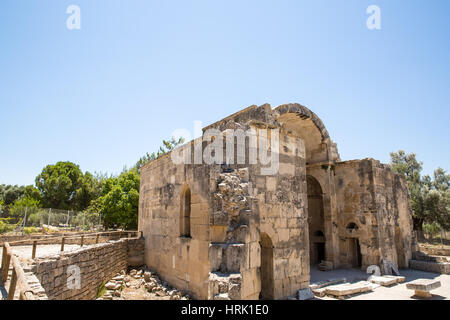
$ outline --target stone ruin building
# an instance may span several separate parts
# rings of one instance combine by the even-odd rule
[[[203,129],[204,134],[212,128],[224,135],[241,130],[253,133],[257,140],[270,144],[275,135],[264,134],[270,129],[278,129],[278,148],[272,148],[271,153],[278,153],[279,163],[278,172],[272,175],[263,173],[264,166],[260,163],[238,162],[237,151],[221,164],[195,163],[195,150],[207,151],[209,139],[198,138],[147,164],[141,170],[141,184],[139,210],[139,231],[143,231],[145,242],[145,261],[148,266],[158,272],[165,281],[199,299],[282,299],[293,295],[300,289],[307,288],[310,282],[310,267],[319,264],[334,268],[358,267],[364,270],[371,265],[382,265],[383,261],[390,261],[397,268],[407,268],[414,244],[407,186],[402,178],[392,172],[389,166],[372,159],[341,161],[336,145],[331,139],[324,125],[315,113],[300,104],[285,104],[272,109],[270,105],[251,106]],[[233,150],[244,147],[246,160],[253,151],[249,135],[245,141],[238,141]],[[171,156],[175,152],[184,155],[188,161],[176,164]]]

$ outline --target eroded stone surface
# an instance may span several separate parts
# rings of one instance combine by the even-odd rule
[[[427,292],[440,287],[441,286],[441,282],[439,281],[427,279],[418,279],[405,284],[408,289],[419,291],[425,291]]]

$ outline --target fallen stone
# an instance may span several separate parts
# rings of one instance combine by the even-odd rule
[[[389,275],[385,275],[384,277],[396,279],[397,283],[401,283],[405,281],[405,277],[403,276],[397,276]]]
[[[347,282],[346,281],[346,278],[336,278],[338,279],[333,279],[322,281],[316,282],[310,285],[309,287],[312,289],[317,289],[332,285],[343,283]]]
[[[326,290],[328,289],[324,288],[319,288],[315,289],[311,289],[315,296],[322,297],[326,295]]]
[[[385,276],[371,276],[369,280],[370,282],[384,286],[389,286],[397,283],[397,279]]]
[[[410,282],[406,284],[407,289],[410,289],[415,291],[415,295],[421,297],[428,298],[432,297],[430,291],[437,288],[441,287],[441,282],[437,280],[423,279],[417,279],[417,280]]]
[[[105,284],[105,288],[111,290],[115,290],[117,285],[115,282],[109,282]]]
[[[370,291],[372,290],[371,285],[371,283],[366,281],[358,281],[360,282],[352,283],[353,284],[348,283],[340,284],[327,287],[326,288],[326,294],[327,294],[339,297],[339,296],[343,296]]]
[[[310,288],[306,288],[297,291],[297,296],[298,300],[307,300],[312,299],[314,298],[314,294]]]
[[[149,290],[150,292],[155,286],[155,284],[153,283],[146,283],[145,285],[145,289]]]
[[[161,296],[166,296],[165,292],[161,291],[157,291],[156,294],[158,296],[163,297]]]

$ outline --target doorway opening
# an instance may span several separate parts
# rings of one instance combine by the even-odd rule
[[[273,265],[273,245],[272,241],[268,235],[264,233],[261,233],[261,238],[260,242],[261,250],[261,265],[260,269],[261,285],[260,299],[265,300],[274,300],[274,288]]]
[[[362,266],[362,257],[360,245],[359,240],[358,238],[350,238],[348,239],[349,245],[349,262],[352,267],[357,268],[361,268]]]
[[[307,186],[308,208],[309,246],[310,244],[310,265],[318,264],[322,262],[322,260],[326,260],[325,237],[323,230],[325,230],[324,225],[323,191],[317,179],[311,176],[307,176]]]

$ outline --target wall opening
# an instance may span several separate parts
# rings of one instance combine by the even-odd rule
[[[265,300],[274,300],[274,287],[273,264],[273,245],[272,241],[268,235],[264,233],[261,233],[261,238],[260,242],[261,250],[261,265],[260,269],[261,285],[261,290],[259,298]]]
[[[326,259],[325,244],[326,240],[324,234],[324,217],[323,194],[322,189],[317,179],[311,176],[307,176],[307,186],[308,208],[308,221],[309,233],[310,255],[310,264],[317,264]]]
[[[182,193],[181,196],[180,217],[180,235],[184,237],[190,237],[191,235],[190,228],[191,206],[191,192],[189,187],[186,187]]]
[[[362,257],[360,245],[359,240],[358,238],[348,238],[348,245],[349,243],[348,252],[348,256],[351,267],[357,268],[361,268],[362,266]]]

